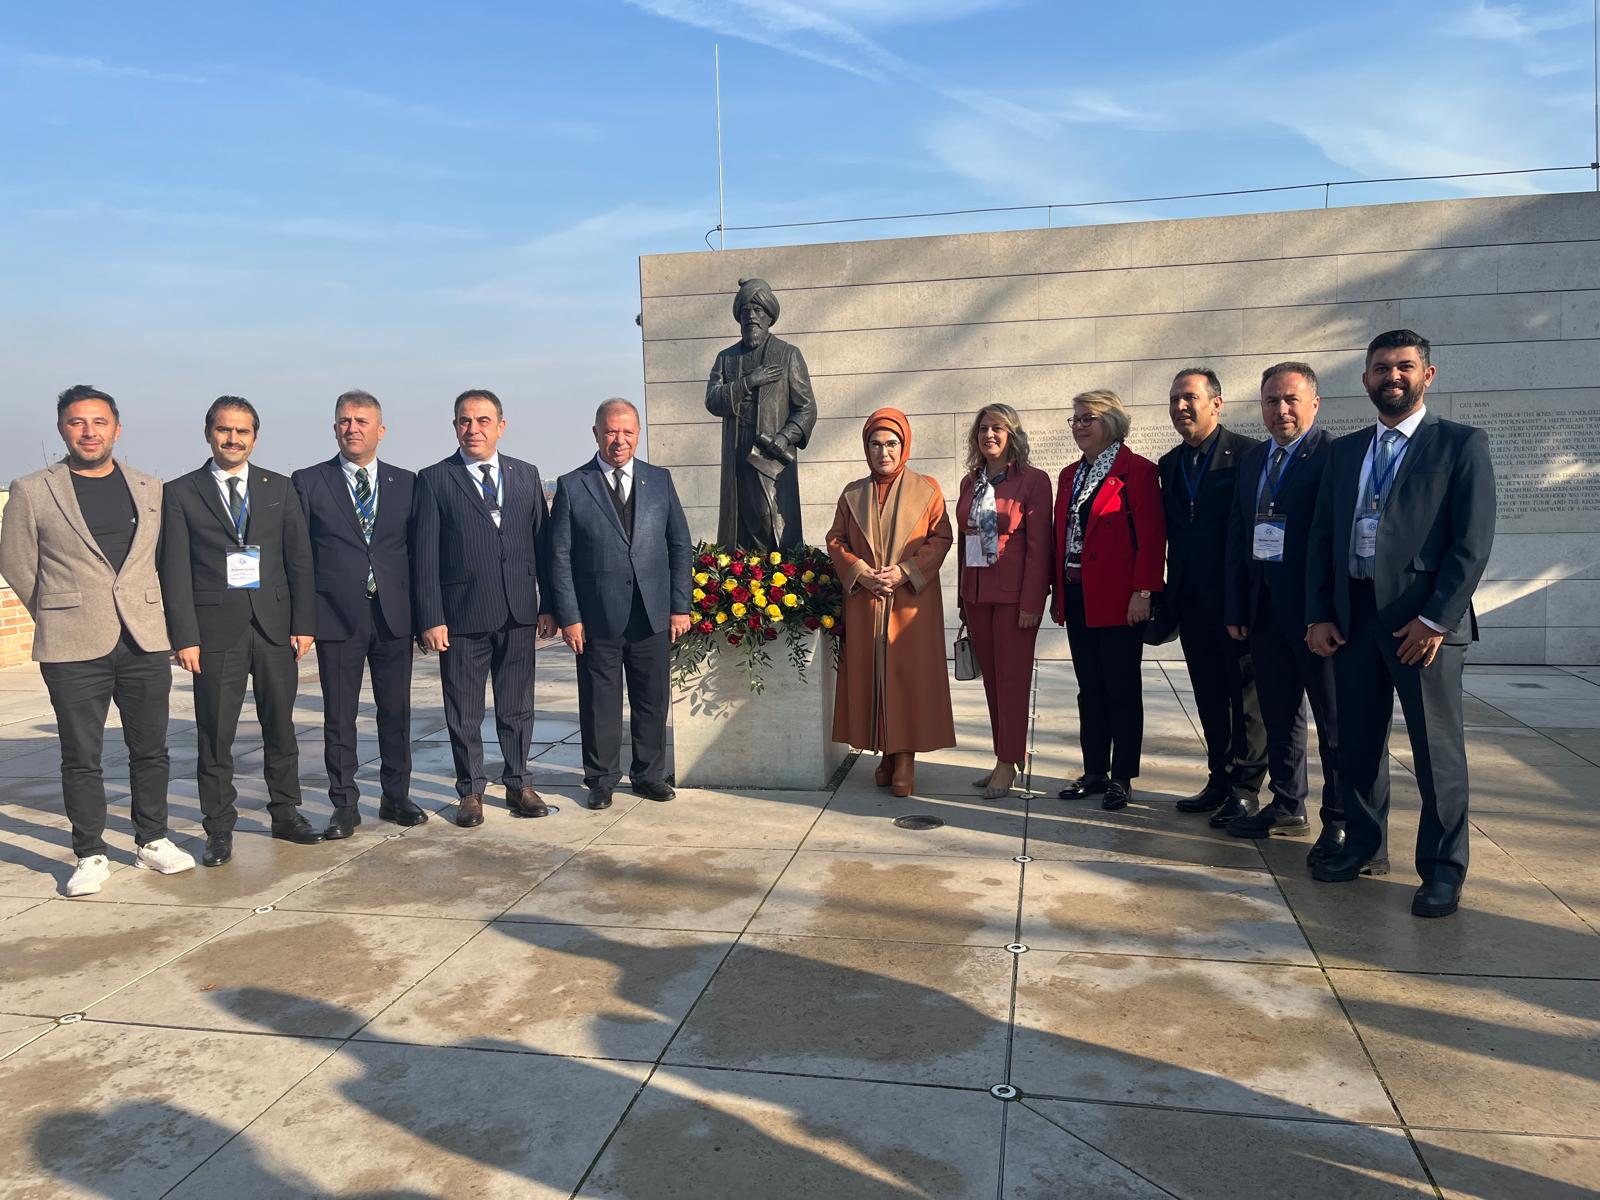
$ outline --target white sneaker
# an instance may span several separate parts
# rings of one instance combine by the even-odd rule
[[[110,874],[108,858],[102,854],[79,859],[75,870],[65,885],[64,894],[69,897],[80,897],[98,893]]]
[[[168,839],[162,838],[138,848],[135,857],[136,868],[151,869],[163,874],[175,874],[194,869],[195,862],[192,856],[175,845]]]

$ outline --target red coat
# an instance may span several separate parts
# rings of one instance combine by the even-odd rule
[[[1051,484],[1047,474],[1038,468],[1012,466],[1004,480],[994,488],[999,553],[994,565],[978,568],[968,567],[965,556],[965,539],[975,483],[971,471],[963,476],[956,511],[956,542],[959,558],[959,597],[965,603],[1016,604],[1023,611],[1043,615],[1051,586],[1053,542],[1051,519]]]
[[[1082,564],[1086,622],[1091,628],[1126,625],[1128,602],[1135,591],[1146,590],[1156,593],[1162,591],[1165,551],[1165,522],[1156,464],[1122,446],[1094,499],[1085,531]],[[1055,549],[1053,579],[1059,583],[1065,566],[1073,484],[1081,461],[1062,470],[1058,483],[1055,513]],[[1065,621],[1064,598],[1058,587],[1051,614],[1057,625]]]

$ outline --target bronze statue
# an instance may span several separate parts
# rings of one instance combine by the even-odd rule
[[[806,447],[817,417],[815,400],[804,358],[796,347],[769,334],[779,314],[779,302],[764,279],[742,279],[732,308],[743,334],[740,342],[718,353],[709,378],[705,403],[708,411],[723,418],[718,543],[752,551],[788,550],[804,544],[795,452]]]

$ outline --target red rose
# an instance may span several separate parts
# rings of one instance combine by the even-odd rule
[[[746,622],[750,630],[759,630],[761,622],[759,617],[752,615],[747,618]]]
[[[702,620],[697,627],[699,632],[703,634],[709,634],[713,632],[714,628],[713,622],[709,620]]]
[[[784,574],[792,578],[797,577],[800,573],[799,569],[795,563],[791,562],[782,565],[781,569]]]
[[[744,603],[749,601],[751,594],[749,590],[741,585],[734,588],[731,592],[732,598],[737,602]]]
[[[807,595],[813,596],[817,595],[820,589],[818,585],[814,583],[809,583],[802,585]]]
[[[774,587],[769,590],[768,594],[771,600],[775,602],[780,602],[785,594],[785,589],[778,587]]]
[[[752,564],[750,571],[751,576],[757,580],[761,580],[765,578],[765,573],[762,567],[758,564]]]
[[[767,641],[775,640],[778,636],[776,628],[769,627],[764,631],[764,635]]]
[[[701,611],[712,612],[715,610],[717,603],[716,598],[712,596],[706,596],[700,603]]]
[[[814,631],[821,627],[820,619],[814,616],[806,616],[803,621],[804,625],[809,629]]]
[[[735,634],[729,634],[727,638],[728,645],[735,646],[741,645],[742,640],[742,636]]]
[[[714,556],[708,553],[701,555],[698,561],[700,565],[708,567],[714,566],[716,561]]]
[[[737,577],[742,577],[745,570],[744,564],[735,562],[728,569],[731,574]]]

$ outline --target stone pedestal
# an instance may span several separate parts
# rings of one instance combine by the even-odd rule
[[[815,636],[803,683],[776,642],[772,650],[773,663],[764,676],[765,692],[752,693],[742,661],[733,649],[719,645],[709,658],[707,667],[686,686],[674,689],[672,708],[675,778],[679,786],[814,790],[824,787],[848,753],[848,747],[830,740],[836,674],[830,648],[823,646],[820,633]]]

